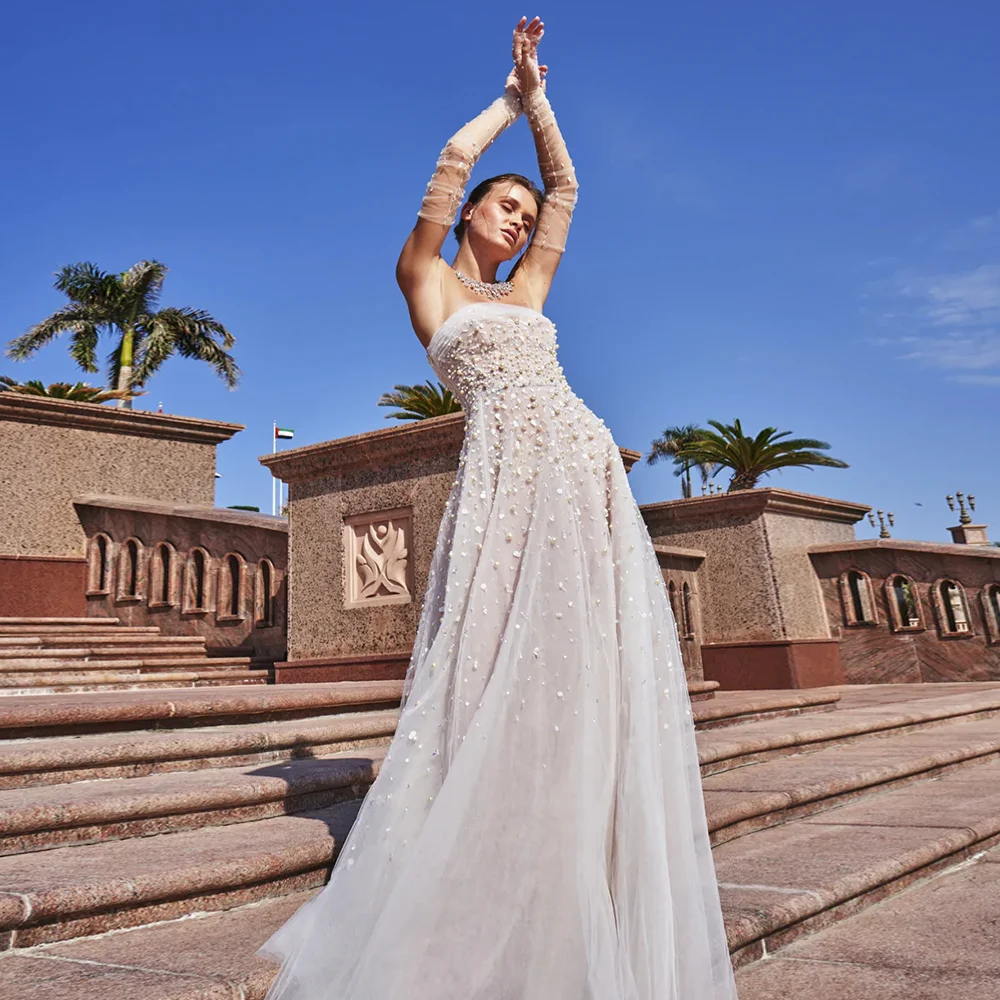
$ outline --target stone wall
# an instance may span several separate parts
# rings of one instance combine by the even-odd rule
[[[85,556],[85,536],[73,506],[73,498],[87,492],[142,497],[165,502],[212,504],[214,497],[215,446],[243,428],[239,425],[0,392],[0,555],[79,557]]]
[[[116,617],[129,626],[158,626],[165,635],[202,635],[210,651],[224,651],[271,660],[285,658],[287,567],[287,524],[285,519],[244,511],[105,496],[78,496],[75,505],[87,542],[85,593],[86,615]]]
[[[655,544],[684,546],[706,552],[698,577],[702,630],[700,653],[706,680],[718,680],[726,689],[813,686],[842,682],[836,639],[830,634],[822,591],[809,558],[809,548],[816,544],[854,541],[854,524],[870,509],[866,506],[782,489],[763,488],[643,505],[640,509]]]
[[[464,414],[460,413],[416,422],[261,457],[260,461],[289,486],[289,589],[288,662],[276,667],[277,682],[397,677],[405,673],[417,627],[431,559],[445,505],[456,474],[464,430]],[[639,457],[635,452],[621,451],[628,467]]]
[[[848,544],[816,546],[809,553],[820,582],[831,632],[839,641],[846,677],[852,683],[1000,680],[1000,548],[881,539]]]

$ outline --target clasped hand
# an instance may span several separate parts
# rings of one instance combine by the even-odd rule
[[[512,48],[514,67],[508,76],[505,89],[520,96],[525,96],[537,89],[545,90],[545,77],[548,70],[547,65],[539,65],[537,53],[538,45],[544,33],[544,23],[536,16],[529,24],[523,16],[514,30]]]

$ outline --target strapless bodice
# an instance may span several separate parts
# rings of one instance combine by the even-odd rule
[[[565,377],[557,359],[556,331],[553,323],[541,313],[529,307],[493,302],[467,304],[449,317],[433,336],[427,350],[428,358],[435,372],[466,408],[477,394],[518,387],[545,386],[567,387]]]

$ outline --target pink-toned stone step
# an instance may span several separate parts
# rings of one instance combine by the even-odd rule
[[[320,885],[327,879],[331,862],[356,816],[358,801],[341,803],[304,813],[212,828],[46,850],[0,858],[0,946],[18,948],[103,933],[111,929],[158,922],[201,911],[222,910]]]
[[[742,969],[737,977],[740,1000],[771,1000],[805,997],[877,998],[887,1000],[1000,1000],[1000,951],[997,947],[997,929],[1000,925],[1000,850],[992,849],[970,864],[928,879],[860,913],[778,951],[768,960]],[[257,964],[248,960],[245,967],[248,984],[259,975]]]
[[[717,692],[708,703],[695,704],[696,723],[699,729],[712,729],[745,724],[752,721],[793,716],[818,712],[831,712],[836,710],[841,697],[837,691],[816,689],[803,691],[759,691]]]
[[[120,619],[109,617],[46,617],[0,616],[0,627],[21,625],[28,626],[44,625],[57,626],[112,626],[120,624]]]
[[[179,689],[167,699],[159,694],[95,692],[85,697],[60,696],[5,698],[0,703],[0,738],[14,739],[128,728],[181,727],[255,722],[281,718],[291,718],[363,708],[398,707],[402,692],[402,681],[366,681],[329,684],[273,685],[255,689],[219,689],[210,693]]]
[[[17,788],[96,779],[104,779],[275,762],[320,756],[338,751],[385,746],[395,731],[398,713],[394,708],[375,711],[342,711],[334,714],[288,720],[260,720],[253,722],[195,728],[109,732],[93,735],[5,741],[0,752],[0,788]]]
[[[94,670],[106,669],[159,670],[180,667],[219,668],[252,665],[251,657],[216,657],[181,655],[174,653],[171,657],[146,659],[141,658],[81,659],[22,659],[0,660],[0,678],[6,673],[21,673],[29,671]]]
[[[721,687],[718,681],[693,681],[689,680],[687,684],[688,692],[690,698],[693,702],[714,699],[716,691]]]
[[[139,657],[151,657],[176,656],[180,654],[197,655],[205,655],[205,646],[203,640],[197,639],[178,642],[158,639],[155,643],[126,643],[104,644],[92,643],[86,646],[20,647],[4,647],[0,652],[0,662],[16,659],[31,659],[38,660],[47,659]]]
[[[730,944],[737,964],[748,964],[804,935],[829,926],[940,871],[954,866],[1000,842],[1000,761],[991,762],[913,784],[824,812],[821,816],[797,820],[724,843],[713,850]]]
[[[964,721],[960,719],[930,731],[912,731],[865,742],[840,745],[798,756],[786,756],[708,776],[702,781],[713,846],[746,834],[808,816],[912,782],[1000,759],[1000,728],[995,719]]]
[[[133,671],[66,671],[55,673],[0,674],[0,697],[7,698],[26,696],[34,697],[54,693],[91,693],[101,691],[123,691],[208,685],[217,686],[243,685],[248,683],[265,684],[271,679],[268,670],[232,669]]]
[[[36,637],[47,638],[63,636],[81,637],[100,634],[127,635],[157,635],[161,630],[156,626],[106,626],[102,624],[93,626],[58,626],[0,625],[0,636],[13,637]]]
[[[842,699],[835,712],[746,722],[738,727],[698,733],[699,756],[704,776],[780,756],[814,751],[830,746],[863,741],[908,731],[946,725],[953,719],[993,718],[1000,715],[1000,686],[987,683],[952,686],[929,684],[921,696],[914,692],[898,701],[879,704],[850,704],[850,688],[836,688]],[[936,689],[948,687],[941,693]]]
[[[376,775],[385,750],[382,746],[359,751],[351,750],[316,758],[251,763],[236,767],[214,768],[191,772],[174,772],[100,781],[78,781],[68,785],[46,785],[0,791],[0,856],[56,847],[232,824],[304,811],[363,796]]]
[[[0,979],[18,1000],[182,1000],[262,1000],[274,977],[278,963],[255,954],[258,948],[319,890],[311,889],[257,902],[230,911],[199,914],[183,919],[118,931],[95,938],[49,944],[0,957]]]

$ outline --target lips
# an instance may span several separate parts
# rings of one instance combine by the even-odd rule
[[[509,240],[511,246],[516,245],[517,241],[517,235],[515,231],[508,229],[503,229],[502,232]]]

